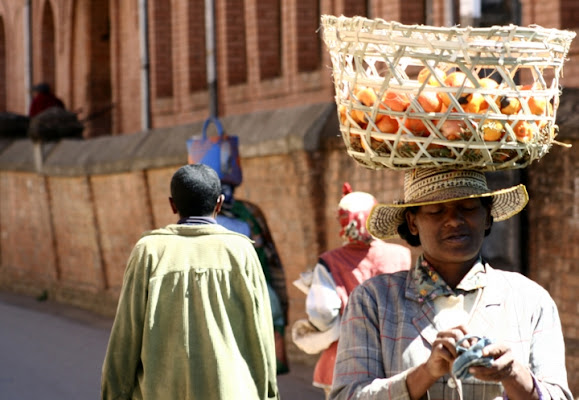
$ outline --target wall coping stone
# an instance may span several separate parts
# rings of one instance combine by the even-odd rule
[[[187,164],[186,140],[193,136],[201,136],[204,120],[190,124],[156,129],[124,135],[104,136],[85,140],[65,139],[55,142],[39,144],[43,157],[42,174],[54,176],[74,176],[112,174]],[[248,114],[227,116],[219,119],[226,133],[239,136],[240,145],[240,155],[244,158],[285,154],[297,151],[313,152],[320,149],[325,139],[340,136],[336,112],[336,106],[333,102],[307,105],[296,107],[255,112]],[[34,155],[34,143],[28,139],[19,139],[15,140],[3,139],[0,143],[0,170],[37,172]],[[214,126],[210,125],[207,133],[212,136],[217,134]]]

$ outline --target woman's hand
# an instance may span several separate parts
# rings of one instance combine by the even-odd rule
[[[433,343],[432,347],[432,351],[425,365],[426,370],[434,377],[438,378],[446,374],[451,372],[453,363],[457,356],[456,343],[467,334],[466,328],[462,325],[448,330],[439,332],[436,339]],[[469,348],[470,344],[465,342],[463,346]]]
[[[483,381],[488,381],[501,382],[510,400],[511,399],[538,399],[538,394],[535,390],[532,376],[529,370],[514,358],[512,351],[507,345],[498,343],[486,346],[483,350],[482,355],[493,357],[493,364],[489,367],[470,367],[469,372],[476,378]]]
[[[426,362],[417,367],[409,373],[406,379],[407,388],[411,399],[420,399],[438,379],[451,371],[453,361],[458,356],[455,347],[457,342],[467,334],[465,326],[459,326],[448,330],[439,332],[435,340],[432,345],[432,350],[430,355]],[[464,347],[469,347],[470,343],[464,343]]]

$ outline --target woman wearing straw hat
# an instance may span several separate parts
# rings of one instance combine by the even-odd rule
[[[528,201],[528,195],[523,185],[495,191],[489,191],[483,172],[424,168],[405,172],[404,201],[400,203],[375,206],[368,220],[369,232],[382,239],[400,236],[413,246],[422,246],[423,253],[410,271],[383,275],[370,279],[356,288],[351,295],[343,317],[331,395],[331,399],[418,399],[422,398],[439,399],[572,399],[567,383],[561,326],[556,306],[548,293],[536,283],[517,273],[495,270],[482,259],[481,250],[484,237],[489,234],[493,222],[508,219],[522,210]]]

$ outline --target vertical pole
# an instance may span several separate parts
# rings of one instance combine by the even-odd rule
[[[210,114],[213,118],[218,116],[218,98],[217,87],[216,60],[215,37],[215,9],[214,0],[205,0],[205,26],[206,48],[207,79],[209,95]]]
[[[147,131],[151,129],[150,94],[150,81],[149,77],[150,73],[149,52],[149,42],[148,38],[149,34],[148,13],[148,0],[139,0],[139,14],[140,36],[141,69],[141,126],[143,131]]]
[[[25,4],[24,17],[24,40],[25,58],[24,62],[25,66],[25,75],[24,79],[25,89],[26,92],[25,101],[26,112],[28,113],[31,101],[32,79],[32,51],[31,12],[31,0],[27,0]]]
[[[455,25],[454,14],[454,4],[453,0],[445,0],[444,3],[444,22],[443,22],[445,27],[451,27]]]
[[[433,10],[433,0],[425,0],[425,14],[426,18],[425,19],[425,24],[428,25],[434,25]]]

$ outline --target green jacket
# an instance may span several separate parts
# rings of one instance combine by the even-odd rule
[[[202,399],[279,399],[276,378],[276,364],[272,318],[265,279],[259,260],[250,239],[215,224],[207,225],[170,225],[144,234],[131,253],[125,273],[123,285],[102,371],[102,399]]]

